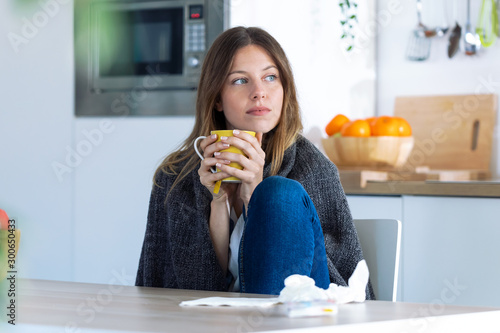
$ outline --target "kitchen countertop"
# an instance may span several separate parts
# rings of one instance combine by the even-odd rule
[[[344,179],[341,174],[341,180],[344,190],[347,195],[381,195],[390,196],[411,195],[434,196],[449,196],[472,197],[500,197],[500,179],[496,179],[480,181],[437,181],[433,180],[417,181],[374,181],[368,180],[363,188],[360,184]]]

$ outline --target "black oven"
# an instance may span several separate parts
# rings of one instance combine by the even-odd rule
[[[227,0],[76,0],[74,12],[75,24],[75,112],[77,116],[167,115],[190,115],[194,113],[196,91],[202,63],[207,50],[215,38],[227,27],[228,15]]]

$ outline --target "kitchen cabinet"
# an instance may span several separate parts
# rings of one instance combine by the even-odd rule
[[[444,305],[449,304],[475,306],[491,306],[500,307],[500,289],[498,285],[500,276],[500,198],[453,197],[447,196],[415,196],[411,195],[391,196],[347,195],[349,203],[354,218],[399,218],[402,222],[402,240],[398,300],[406,302],[423,302],[432,304],[426,311],[438,311]]]
[[[374,219],[378,218],[383,219],[393,219],[402,220],[402,196],[371,196],[347,195],[347,198],[353,219]]]
[[[498,285],[500,278],[500,198],[473,198],[469,197],[455,198],[447,197],[403,196],[403,233],[404,245],[402,255],[404,261],[403,274],[403,300],[410,302],[423,302],[436,304],[436,308],[445,304],[493,306],[500,306],[500,289]]]

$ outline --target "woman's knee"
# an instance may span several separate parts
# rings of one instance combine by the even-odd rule
[[[249,209],[255,213],[260,215],[264,213],[275,215],[289,216],[289,214],[310,215],[313,210],[315,211],[314,206],[309,196],[301,184],[297,181],[279,176],[273,176],[265,179],[255,189],[249,204]]]
[[[287,201],[287,199],[301,197],[308,194],[307,193],[299,182],[294,180],[279,176],[272,176],[263,180],[256,188],[252,197],[258,200],[264,200],[268,203],[270,199],[274,199],[271,201],[276,201],[280,202]]]

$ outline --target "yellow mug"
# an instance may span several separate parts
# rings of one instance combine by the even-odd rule
[[[221,141],[221,137],[228,137],[233,136],[233,130],[214,130],[216,131],[211,131],[211,135],[217,134],[217,141],[215,142]],[[233,146],[229,146],[231,147],[220,151],[223,152],[230,152],[240,154],[246,156],[240,149]],[[199,140],[206,138],[206,136],[199,136],[194,142],[194,148],[199,157],[203,160],[204,158],[198,149],[197,144]],[[239,183],[242,181],[236,177],[227,177],[221,181],[228,182]],[[243,168],[241,165],[235,162],[231,162],[229,166],[242,170]],[[243,131],[255,137],[256,132],[250,131]],[[213,173],[220,171],[217,167],[217,169],[212,168]]]

